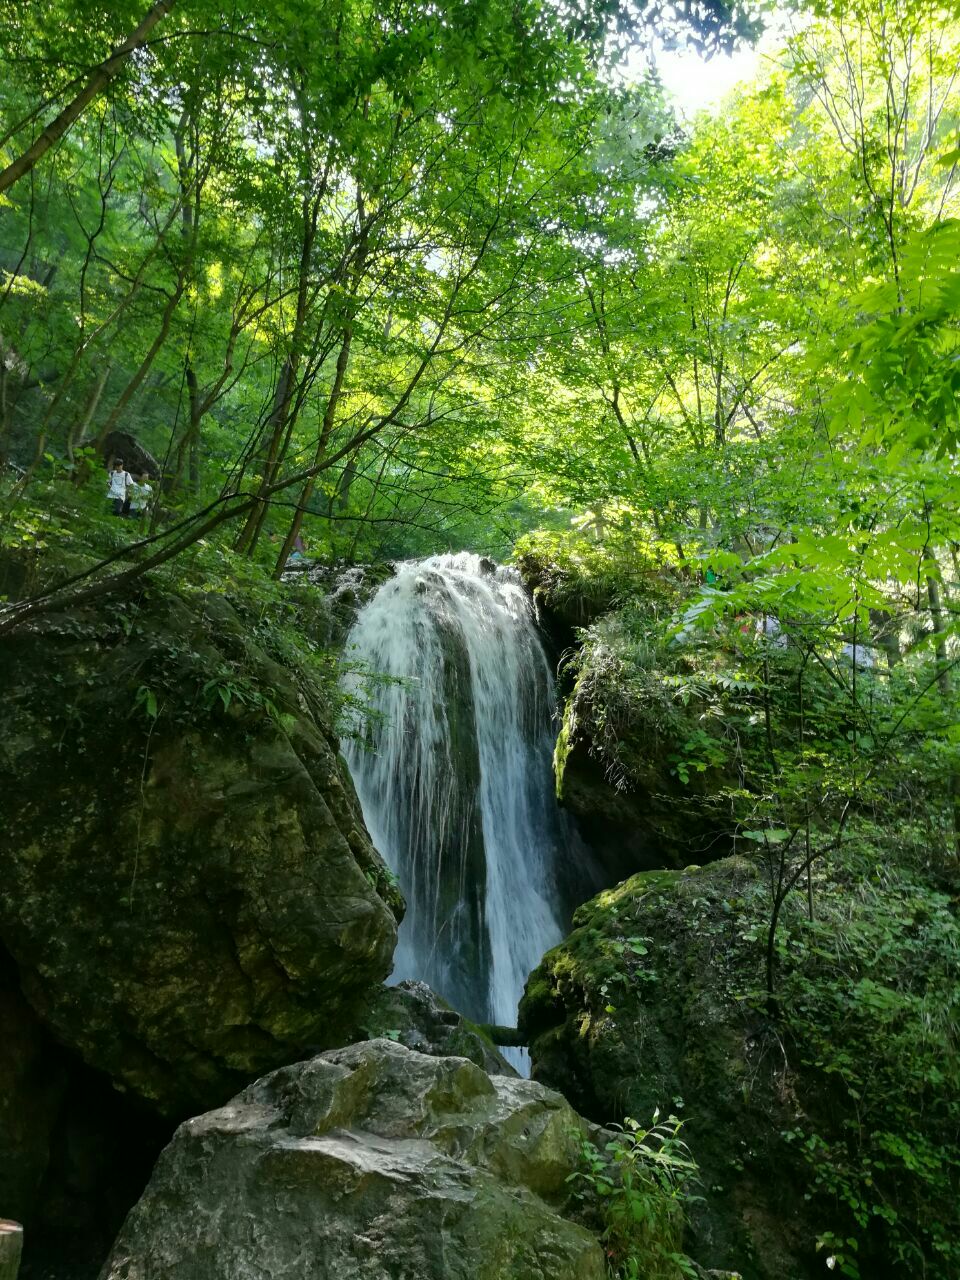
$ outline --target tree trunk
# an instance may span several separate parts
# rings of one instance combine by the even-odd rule
[[[946,645],[945,626],[939,588],[939,568],[936,556],[928,543],[923,549],[923,560],[928,567],[926,577],[928,603],[935,640],[935,651],[938,689],[943,699],[949,701],[951,693],[948,656]]]
[[[91,102],[100,95],[113,78],[121,71],[132,53],[144,44],[151,30],[173,7],[177,0],[156,0],[138,26],[108,57],[96,67],[82,90],[43,131],[30,147],[0,172],[0,193],[5,192],[33,168],[40,159],[62,138]]]
[[[71,427],[67,442],[67,455],[71,465],[74,461],[76,449],[82,447],[85,443],[91,422],[96,411],[112,369],[112,364],[108,361],[103,366],[95,384],[82,418]]]
[[[873,608],[869,610],[870,621],[875,641],[885,652],[888,668],[893,669],[901,660],[899,630],[896,618],[884,610]]]
[[[169,296],[162,315],[160,329],[151,346],[125,388],[103,425],[97,437],[96,443],[99,448],[119,422],[124,411],[146,377],[156,357],[165,343],[170,330],[174,314],[186,288],[186,269],[182,268],[173,293]]]
[[[353,331],[352,321],[345,328],[333,382],[318,440],[314,463],[314,468],[318,469],[323,460],[332,430],[349,360]],[[280,577],[300,533],[304,516],[316,486],[316,474],[312,474],[305,482],[285,540],[274,569],[274,578]]]
[[[259,487],[262,492],[267,488],[275,473],[275,463],[280,451],[283,434],[292,395],[292,384],[295,373],[294,359],[288,355],[281,368],[274,391],[273,406],[267,425],[271,432],[265,454],[261,454],[262,462]],[[264,511],[255,507],[250,513],[234,544],[234,550],[241,554],[251,554],[262,526]]]
[[[187,484],[191,493],[198,494],[200,485],[199,470],[199,440],[202,418],[205,410],[201,398],[198,378],[188,349],[185,359],[185,379],[188,395],[188,422],[178,444],[170,492],[179,490],[183,481],[184,470],[187,470]]]
[[[952,684],[949,668],[949,657],[946,645],[946,629],[939,587],[937,557],[928,542],[923,549],[923,559],[928,567],[926,582],[929,609],[933,627],[938,690],[948,715],[952,704]],[[960,770],[954,765],[948,779],[948,799],[952,817],[954,844],[954,860],[960,865]]]
[[[19,1269],[23,1240],[23,1229],[20,1224],[11,1220],[0,1219],[0,1280],[16,1280]]]

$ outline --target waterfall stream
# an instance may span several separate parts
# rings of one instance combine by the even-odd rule
[[[537,632],[532,605],[515,571],[465,553],[403,563],[360,613],[346,642],[349,659],[382,676],[367,693],[373,712],[364,719],[364,741],[348,740],[344,750],[373,841],[397,876],[408,905],[396,957],[395,978],[422,978],[473,1020],[513,1025],[525,980],[547,950],[561,939],[563,867],[569,847],[568,828],[554,800],[552,766],[554,690],[551,670]],[[355,691],[363,679],[353,674],[348,681]]]

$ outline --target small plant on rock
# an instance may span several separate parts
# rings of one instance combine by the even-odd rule
[[[672,1280],[697,1274],[681,1249],[685,1205],[698,1198],[692,1189],[698,1183],[698,1169],[679,1133],[683,1122],[672,1115],[662,1122],[657,1111],[648,1129],[628,1117],[602,1149],[584,1135],[580,1139],[582,1167],[568,1177],[576,1196],[592,1218],[599,1219],[601,1239],[605,1247],[610,1280]]]

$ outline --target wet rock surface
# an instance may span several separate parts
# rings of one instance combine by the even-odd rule
[[[423,982],[408,980],[394,986],[384,987],[375,993],[363,1012],[351,1039],[388,1038],[404,1046],[432,1056],[453,1056],[466,1058],[490,1074],[501,1074],[516,1077],[516,1072],[478,1025],[465,1018]]]
[[[567,1217],[568,1176],[576,1167],[582,1122],[560,1096],[533,1082],[488,1075],[468,1059],[430,1057],[380,1039],[329,1053],[275,1072],[252,1085],[226,1106],[183,1124],[160,1159],[147,1190],[129,1216],[100,1280],[239,1280],[254,1276],[295,1280],[603,1280],[604,1254],[595,1237]]]

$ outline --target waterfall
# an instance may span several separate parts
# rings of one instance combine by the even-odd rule
[[[345,753],[373,841],[397,876],[408,905],[396,957],[395,978],[422,978],[473,1020],[513,1025],[525,980],[547,950],[561,939],[563,865],[568,851],[568,831],[554,800],[552,765],[554,690],[551,670],[537,632],[531,603],[515,571],[463,552],[404,563],[360,612],[347,640],[348,659],[377,674],[366,694],[371,705],[357,736],[345,743]],[[348,676],[348,690],[357,693],[364,677]]]

